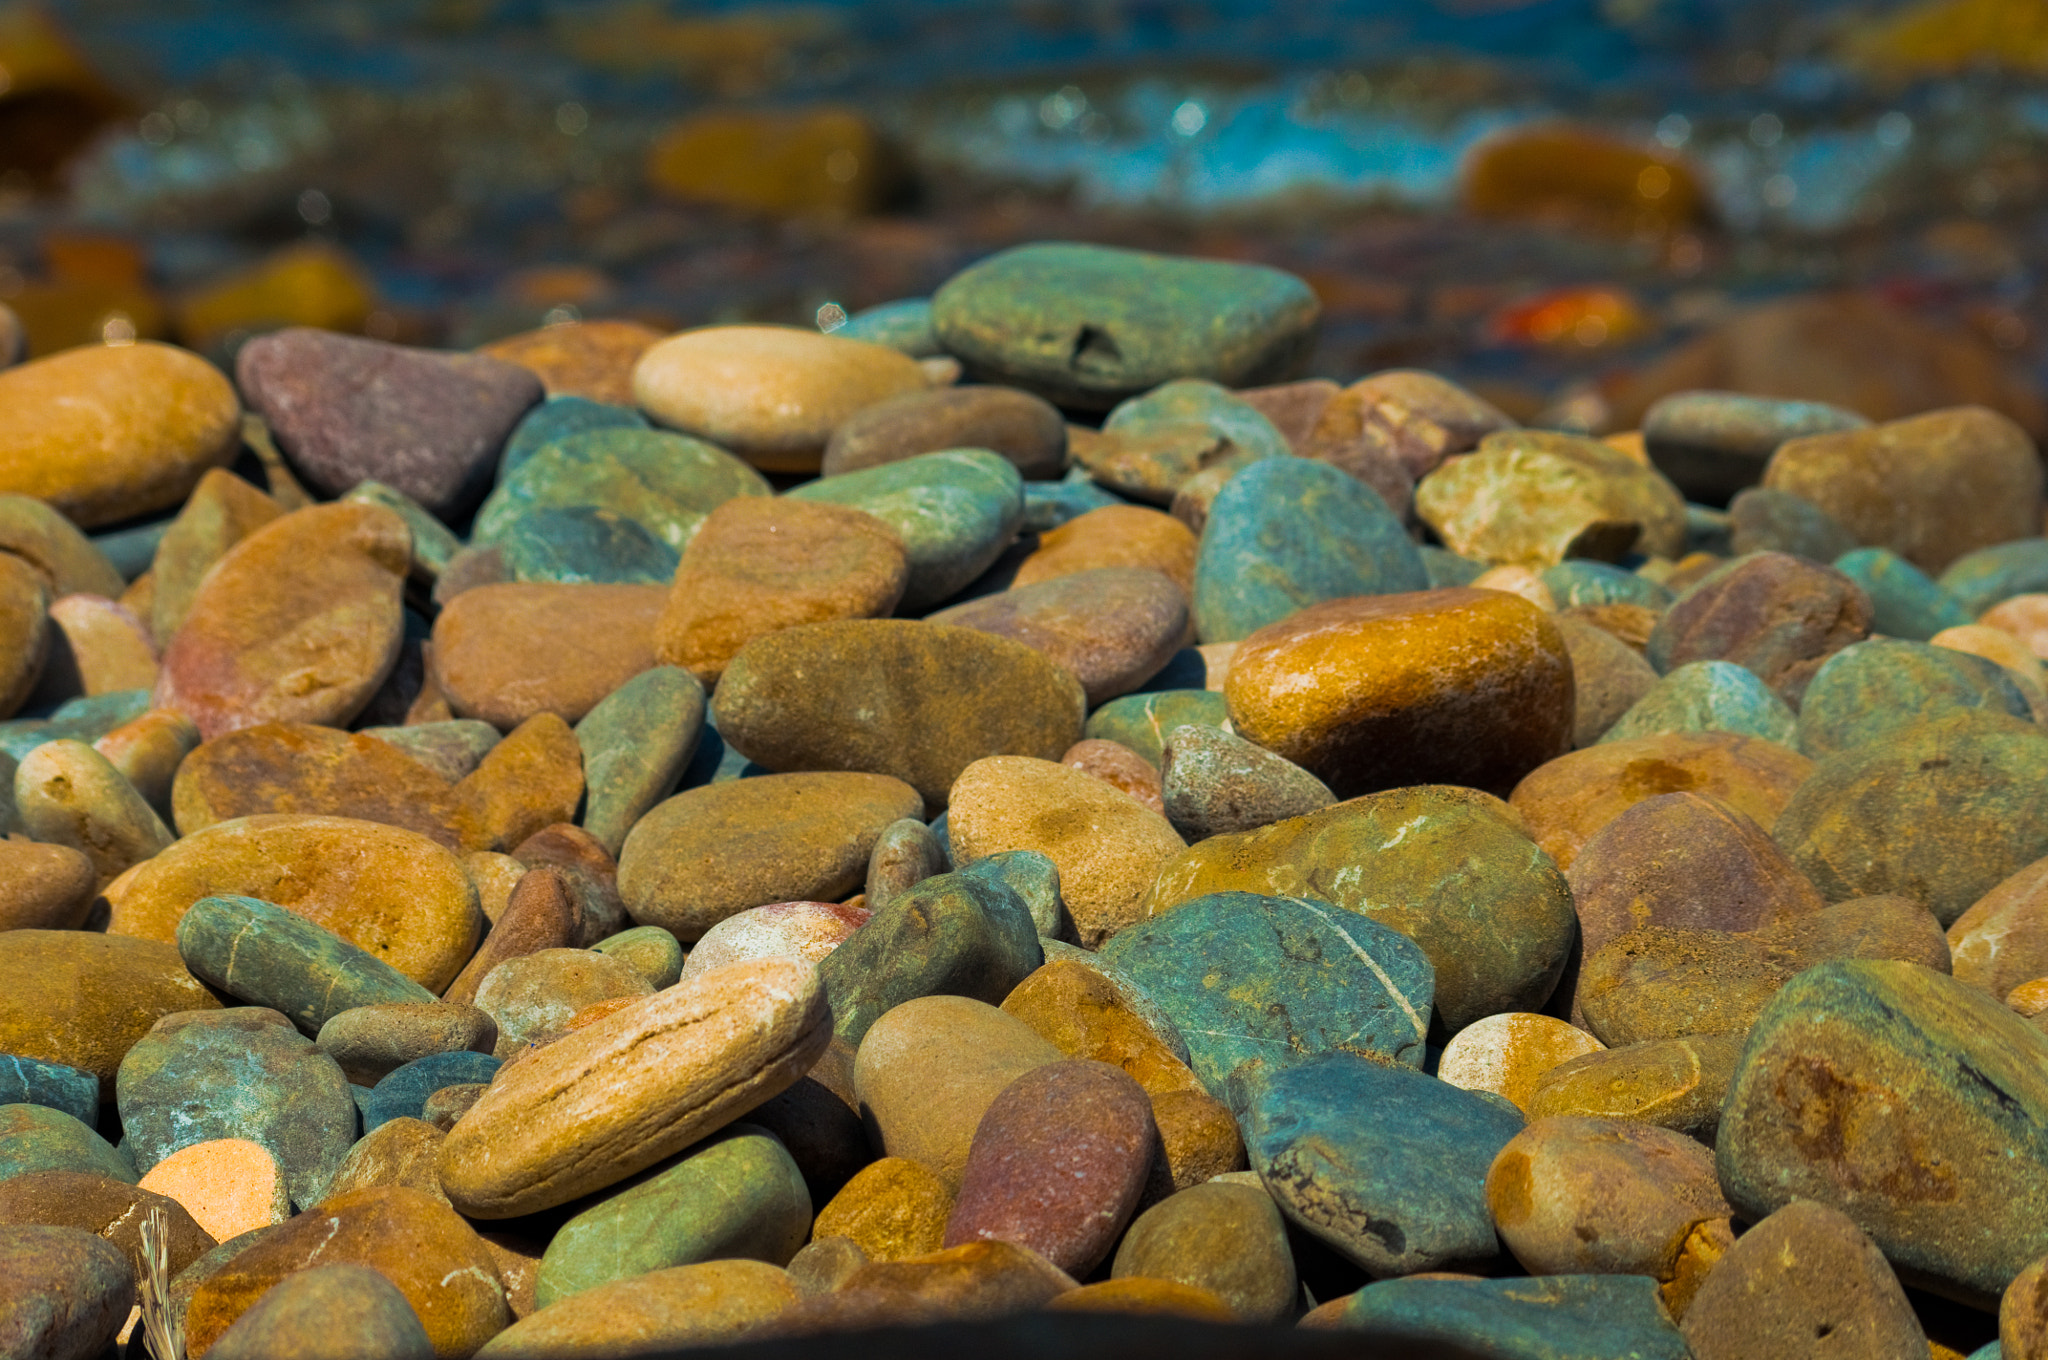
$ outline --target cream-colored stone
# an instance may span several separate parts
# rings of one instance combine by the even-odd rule
[[[1488,1091],[1502,1096],[1527,1112],[1536,1085],[1545,1074],[1563,1062],[1606,1049],[1598,1038],[1559,1019],[1535,1013],[1511,1012],[1484,1017],[1456,1033],[1444,1047],[1437,1074],[1439,1079],[1465,1090]]]
[[[215,1241],[225,1242],[241,1234],[282,1222],[290,1216],[290,1205],[282,1171],[273,1155],[258,1143],[241,1138],[222,1138],[188,1145],[162,1160],[143,1176],[139,1187],[176,1200]]]

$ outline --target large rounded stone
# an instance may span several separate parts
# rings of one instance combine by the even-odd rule
[[[661,926],[684,940],[696,940],[717,923],[749,908],[789,901],[837,901],[861,889],[875,840],[894,821],[919,814],[923,801],[915,788],[887,775],[848,772],[772,775],[708,785],[676,795],[643,817],[626,838],[619,869],[620,895],[636,922]]]
[[[93,861],[98,881],[102,886],[136,863],[163,851],[175,838],[128,780],[99,752],[82,742],[60,737],[33,749],[14,773],[13,797],[24,830],[39,841],[71,846],[85,853]]]
[[[229,733],[202,744],[181,762],[172,788],[172,805],[179,832],[187,835],[223,821],[267,813],[312,814],[345,817],[404,827],[452,849],[463,848],[457,800],[440,774],[389,742],[310,723],[266,723]]]
[[[216,1360],[343,1360],[372,1355],[396,1360],[433,1360],[435,1348],[405,1295],[379,1272],[361,1264],[316,1265],[289,1275],[258,1299],[207,1352]]]
[[[1153,678],[1172,658],[1187,636],[1188,612],[1184,590],[1158,571],[1134,568],[1107,568],[1071,573],[1039,584],[1012,588],[929,614],[930,623],[965,627],[1016,640],[1041,652],[1080,680],[1091,707],[1130,692]]]
[[[219,1008],[213,994],[188,972],[173,943],[72,930],[19,929],[0,932],[0,1053],[61,1064],[95,1074],[108,1098],[121,1059],[160,1019],[171,1013]]]
[[[2033,718],[2029,697],[2019,681],[1996,662],[1958,650],[1887,637],[1854,644],[1831,656],[1806,690],[1798,722],[1798,746],[1816,761],[1848,749],[1866,746],[1918,723],[1956,710],[1977,709],[2028,719]]]
[[[1624,741],[1675,732],[1723,731],[1752,736],[1785,745],[1797,745],[1798,716],[1756,675],[1743,667],[1724,661],[1701,661],[1678,666],[1656,683],[1600,737],[1601,741]]]
[[[0,373],[0,491],[41,498],[83,528],[95,528],[177,505],[208,469],[228,462],[239,436],[239,403],[227,377],[195,354],[144,340],[127,346],[88,346],[71,349]]]
[[[496,1026],[489,1016],[474,1006],[436,1001],[423,1003],[381,1003],[337,1012],[319,1028],[315,1045],[335,1059],[353,1083],[371,1087],[395,1069],[436,1053],[471,1051],[484,1054],[496,1048]]]
[[[896,776],[916,789],[931,807],[944,808],[951,785],[968,765],[986,756],[1008,754],[1055,760],[1080,737],[1086,697],[1073,676],[1029,646],[970,629],[903,620],[863,620],[808,625],[757,639],[735,656],[713,700],[717,730],[732,747],[771,770],[853,770]],[[857,725],[844,721],[848,712],[873,715]]]
[[[488,585],[464,592],[441,611],[433,633],[433,681],[457,717],[481,719],[507,731],[539,712],[550,712],[573,724],[580,721],[606,696],[656,663],[654,632],[667,599],[667,588],[659,586],[533,583]]]
[[[1660,618],[1650,636],[1647,657],[1663,673],[1693,661],[1726,660],[1754,672],[1788,704],[1796,708],[1806,688],[1828,656],[1870,635],[1875,610],[1859,585],[1836,569],[1775,552],[1760,552],[1723,564],[1691,587]]]
[[[681,978],[691,978],[709,970],[746,959],[783,955],[818,963],[869,921],[872,914],[866,907],[813,901],[786,901],[743,910],[711,927],[693,946],[679,965]]]
[[[1165,814],[1178,831],[1193,842],[1215,835],[1247,831],[1320,810],[1337,801],[1329,788],[1301,767],[1234,734],[1200,725],[1188,725],[1170,734],[1158,778]]]
[[[163,1214],[161,1234],[170,1274],[176,1275],[216,1245],[216,1238],[177,1200],[158,1185],[139,1186],[126,1179],[75,1171],[55,1170],[12,1175],[0,1181],[0,1224],[38,1224],[85,1229],[113,1243],[134,1266],[138,1285],[148,1277],[141,1229],[153,1212]]]
[[[1555,1017],[1527,1012],[1503,1012],[1474,1022],[1458,1032],[1442,1049],[1436,1073],[1439,1079],[1466,1090],[1493,1092],[1528,1113],[1538,1083],[1552,1070],[1573,1059],[1603,1051],[1605,1047],[1596,1037]]]
[[[1435,782],[1462,784],[1504,794],[1529,771],[1569,749],[1574,721],[1572,667],[1563,641],[1544,613],[1526,601],[1498,591],[1455,589],[1341,600],[1310,607],[1249,637],[1233,656],[1224,692],[1236,733],[1307,768],[1341,797],[1387,788]]]
[[[36,1173],[81,1174],[131,1185],[140,1179],[129,1153],[110,1144],[88,1124],[70,1114],[43,1104],[11,1104],[0,1107],[0,1183]]]
[[[363,709],[397,660],[403,626],[402,591],[409,565],[411,536],[399,516],[382,507],[344,503],[309,507],[274,521],[237,543],[206,575],[180,628],[165,649],[152,706],[183,712],[209,737],[264,722],[292,720],[343,726]]]
[[[1239,1320],[1249,1323],[1284,1322],[1296,1305],[1297,1277],[1283,1219],[1271,1196],[1262,1187],[1217,1182],[1193,1186],[1149,1208],[1134,1221],[1119,1244],[1111,1271],[1112,1279],[1162,1279],[1210,1291],[1223,1299]]]
[[[1596,744],[1611,726],[1656,686],[1658,674],[1640,654],[1612,634],[1577,617],[1555,616],[1553,620],[1570,656],[1574,681],[1574,716],[1572,744],[1576,750]]]
[[[51,646],[53,629],[47,613],[51,601],[41,577],[29,563],[10,554],[0,554],[0,714],[14,714],[31,696],[44,672]]]

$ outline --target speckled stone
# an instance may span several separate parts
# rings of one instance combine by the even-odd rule
[[[201,745],[181,762],[172,789],[171,805],[181,835],[239,817],[269,813],[313,814],[346,817],[404,827],[452,849],[465,849],[461,810],[447,779],[397,746],[363,734],[352,734],[310,723],[264,723],[219,736]]]
[[[1300,767],[1233,734],[1209,727],[1193,725],[1174,730],[1165,745],[1160,777],[1166,814],[1182,837],[1194,842],[1213,835],[1243,832],[1319,810],[1337,801],[1326,785]]]
[[[443,602],[464,589],[498,580],[540,583],[666,585],[673,579],[681,554],[646,524],[603,506],[572,505],[531,508],[504,523],[494,523],[494,534],[486,546],[464,550],[459,568],[451,567],[446,574],[452,585],[435,593]]]
[[[0,1105],[30,1104],[43,1106],[63,1112],[83,1122],[94,1122],[98,1119],[100,1082],[96,1074],[72,1066],[9,1053],[0,1056]]]
[[[1553,1017],[1527,1012],[1505,1012],[1479,1019],[1454,1034],[1443,1048],[1436,1073],[1439,1079],[1465,1090],[1493,1092],[1527,1112],[1537,1085],[1546,1074],[1564,1062],[1606,1049],[1593,1035]]]
[[[1417,484],[1416,511],[1451,550],[1474,560],[1546,568],[1572,556],[1613,560],[1634,549],[1647,555],[1677,557],[1684,545],[1684,501],[1677,489],[1659,473],[1596,440],[1554,432],[1511,430],[1486,435],[1475,452],[1450,458]]]
[[[39,842],[67,845],[84,853],[93,863],[98,885],[103,887],[131,866],[164,851],[175,839],[160,818],[105,756],[83,742],[62,738],[39,745],[22,760],[13,777],[13,799],[23,830]]]
[[[39,1104],[12,1104],[0,1106],[0,1160],[0,1183],[32,1173],[79,1173],[132,1185],[140,1178],[129,1153],[108,1143],[93,1127],[60,1110]]]
[[[1188,610],[1184,590],[1160,572],[1145,568],[1109,567],[1066,574],[1038,584],[1016,587],[929,614],[928,622],[969,628],[1016,640],[1037,650],[1080,680],[1091,708],[1140,687],[1153,678],[1176,653],[1187,636]]]
[[[932,323],[939,342],[977,377],[1023,387],[1064,405],[1098,410],[1175,378],[1201,377],[1235,388],[1284,379],[1304,352],[1320,309],[1314,295],[1301,280],[1277,270],[1255,265],[1171,257],[1094,245],[1038,243],[1008,249],[955,275],[932,298]]]
[[[1578,750],[1596,744],[1614,723],[1657,684],[1658,674],[1641,655],[1612,634],[1577,617],[1557,616],[1553,619],[1572,663],[1574,696],[1573,747]]]
[[[1283,1219],[1271,1196],[1258,1186],[1215,1183],[1193,1186],[1146,1210],[1134,1221],[1118,1247],[1111,1273],[1113,1279],[1169,1281],[1206,1290],[1221,1298],[1238,1320],[1249,1323],[1282,1323],[1296,1306],[1297,1278]]]
[[[942,1250],[947,1222],[955,1197],[947,1183],[920,1162],[901,1156],[886,1156],[873,1161],[856,1174],[834,1198],[819,1211],[813,1230],[814,1242],[835,1238],[853,1241],[866,1261],[892,1261]]]
[[[475,1006],[491,1015],[500,1033],[494,1055],[504,1061],[568,1028],[571,1017],[587,1007],[616,998],[640,998],[654,992],[644,977],[623,961],[589,950],[557,947],[541,949],[502,961],[486,975],[474,994]]]
[[[1641,1043],[1589,1054],[1560,1064],[1540,1078],[1527,1106],[1531,1118],[1586,1117],[1650,1124],[1680,1132],[1712,1145],[1721,1116],[1722,1104],[1742,1052],[1742,1035],[1692,1036]]]
[[[409,1114],[387,1119],[355,1141],[327,1189],[330,1196],[371,1189],[398,1187],[416,1190],[446,1204],[447,1198],[439,1183],[438,1156],[446,1131]]]
[[[768,497],[771,488],[759,473],[720,447],[683,435],[634,427],[608,426],[562,436],[544,444],[507,471],[478,512],[472,534],[473,546],[490,546],[518,538],[527,519],[540,511],[571,511],[581,507],[616,515],[638,526],[653,541],[679,553],[710,510],[736,497]],[[594,548],[604,542],[594,521],[580,532]],[[632,542],[629,532],[614,530],[620,540],[609,555],[617,565],[620,549]]]
[[[1789,747],[1797,744],[1799,717],[1754,672],[1728,661],[1701,661],[1675,666],[1611,725],[1599,739],[1603,742],[1629,741],[1673,733],[1720,731],[1755,737]]]
[[[1060,763],[1096,778],[1123,792],[1153,812],[1164,816],[1166,812],[1160,772],[1135,751],[1117,742],[1099,738],[1083,738],[1061,757]]]
[[[868,862],[863,895],[865,908],[871,913],[881,909],[903,892],[923,881],[950,868],[950,850],[926,824],[913,816],[891,823],[876,841]]]
[[[1649,640],[1648,659],[1664,673],[1693,660],[1729,660],[1754,672],[1788,703],[1796,708],[1808,683],[1830,655],[1870,635],[1875,615],[1868,597],[1853,580],[1833,568],[1778,553],[1757,553],[1725,563],[1687,590],[1659,620]]]
[[[466,591],[445,607],[434,625],[432,679],[456,717],[481,719],[507,731],[539,712],[551,712],[572,724],[581,721],[600,701],[635,676],[657,664],[653,630],[666,602],[667,588],[651,586],[499,584]]]
[[[706,705],[704,688],[685,669],[658,665],[628,680],[590,710],[576,726],[575,735],[581,749],[586,795],[582,826],[614,857],[620,852],[630,829],[677,784],[702,735]]]
[[[971,762],[991,754],[1016,754],[1054,760],[1080,737],[1086,697],[1072,675],[1028,646],[974,630],[905,620],[862,620],[800,626],[756,640],[740,651],[721,682],[712,704],[718,730],[731,746],[771,770],[850,770],[892,775],[915,787],[929,807],[942,808],[954,781]],[[852,728],[842,716],[858,708],[875,714],[869,723]]]
[[[214,1360],[348,1360],[356,1356],[376,1355],[394,1360],[433,1360],[435,1348],[405,1295],[376,1269],[354,1264],[316,1265],[286,1277],[254,1303],[206,1352]]]
[[[806,1298],[778,1318],[771,1328],[776,1336],[799,1336],[889,1325],[996,1319],[1036,1311],[1058,1296],[1076,1289],[1073,1279],[1028,1248],[1005,1242],[981,1242],[892,1262],[873,1262],[860,1267],[830,1294]]]
[[[1014,465],[988,450],[965,448],[925,454],[876,467],[807,482],[788,493],[794,499],[836,504],[863,511],[888,525],[903,543],[909,575],[898,609],[905,614],[921,612],[952,597],[987,570],[1014,540],[1023,515],[1022,481]]]
[[[1221,729],[1229,718],[1227,702],[1221,693],[1197,689],[1170,689],[1131,695],[1105,703],[1087,717],[1085,737],[1113,741],[1131,750],[1156,769],[1164,759],[1164,745],[1170,733],[1184,726],[1195,725]]]
[[[2032,718],[2031,704],[2019,681],[1994,661],[1950,648],[1894,639],[1874,639],[1851,646],[1831,657],[1809,687],[1799,719],[1798,743],[1802,752],[1818,760],[1845,750],[1869,746],[1918,723],[1958,710],[1978,710],[2025,719]]]
[[[0,936],[0,1053],[69,1066],[97,1076],[103,1095],[110,1092],[122,1057],[161,1017],[178,1012],[219,1008],[219,1001],[186,969],[173,944],[77,930],[15,929]]]
[[[1569,748],[1574,720],[1570,655],[1549,617],[1524,600],[1495,591],[1455,589],[1329,601],[1262,630],[1245,641],[1233,657],[1224,693],[1236,733],[1301,765],[1342,796],[1432,782],[1457,783],[1505,794],[1526,773]]]
[[[1635,1360],[1688,1360],[1687,1344],[1664,1309],[1654,1280],[1640,1276],[1567,1275],[1526,1279],[1422,1278],[1383,1281],[1343,1299],[1333,1326],[1362,1342],[1423,1347],[1420,1353],[1501,1355],[1530,1360],[1600,1360],[1623,1355]]]
[[[1037,396],[1014,388],[975,385],[906,393],[864,407],[835,426],[823,454],[821,473],[830,476],[942,450],[962,448],[985,448],[1010,460],[1026,478],[1057,477],[1063,469],[1067,444],[1066,426],[1057,408]]]
[[[1169,922],[1183,904],[1211,893],[1263,893],[1335,904],[1334,925],[1350,932],[1356,914],[1414,939],[1434,967],[1434,1001],[1440,1020],[1453,1031],[1488,1014],[1540,1008],[1557,984],[1576,934],[1569,891],[1556,866],[1498,801],[1474,790],[1438,786],[1396,790],[1363,798],[1251,832],[1210,838],[1170,861],[1159,871],[1145,905],[1148,914]],[[1448,861],[1462,866],[1457,880],[1446,880],[1441,868]]]

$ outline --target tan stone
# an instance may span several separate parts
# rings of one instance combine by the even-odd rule
[[[1445,1045],[1437,1073],[1439,1079],[1465,1090],[1488,1091],[1508,1099],[1527,1114],[1535,1088],[1544,1075],[1565,1061],[1604,1050],[1606,1046],[1591,1034],[1553,1017],[1531,1013],[1509,1012],[1486,1017],[1462,1029]]]
[[[526,871],[525,866],[511,856],[492,852],[475,852],[462,857],[463,870],[477,892],[479,905],[488,922],[494,925],[508,908],[511,894]]]
[[[141,1227],[151,1209],[163,1213],[167,1254],[172,1275],[183,1270],[216,1245],[216,1237],[196,1221],[179,1201],[152,1187],[133,1185],[101,1175],[74,1171],[38,1171],[0,1179],[0,1225],[39,1225],[80,1229],[109,1240],[126,1257],[140,1286],[145,1277]]]
[[[1664,476],[1596,440],[1551,432],[1512,430],[1486,435],[1474,453],[1452,457],[1420,482],[1415,493],[1416,512],[1452,551],[1475,560],[1542,569],[1575,555],[1613,560],[1632,550],[1649,555],[1678,556],[1685,543],[1684,498]]]
[[[46,664],[53,631],[47,615],[48,593],[41,576],[28,561],[8,553],[0,553],[0,715],[12,716],[36,689]]]
[[[564,874],[551,866],[541,866],[520,876],[498,920],[494,921],[483,943],[443,995],[444,1001],[467,1005],[474,1002],[479,988],[495,968],[509,960],[544,950],[560,949],[574,945],[580,932],[580,914]]]
[[[766,326],[713,326],[679,333],[655,344],[641,356],[633,371],[635,401],[659,423],[711,441],[767,471],[817,472],[832,429],[856,411],[881,400],[930,386],[917,361],[886,347],[793,328]]]
[[[160,541],[149,572],[153,588],[148,614],[154,640],[160,648],[170,641],[188,614],[205,573],[238,542],[287,513],[277,501],[227,470],[215,468],[201,478]]]
[[[527,583],[504,583],[467,590],[446,605],[434,626],[431,676],[456,717],[481,719],[507,731],[539,712],[550,712],[573,725],[626,680],[655,665],[654,630],[669,593],[666,586]]]
[[[445,988],[475,950],[483,923],[475,892],[454,855],[425,837],[398,828],[345,818],[271,814],[220,823],[188,836],[108,885],[104,893],[111,907],[110,934],[173,943],[182,914],[200,897],[221,894],[252,896],[298,913],[359,946],[435,993]]]
[[[1191,596],[1198,543],[1196,535],[1172,515],[1139,506],[1115,505],[1094,509],[1040,535],[1036,547],[1019,567],[1011,584],[1021,587],[1084,571],[1110,567],[1151,568],[1169,577]]]
[[[549,397],[579,396],[599,403],[633,406],[632,371],[640,356],[661,337],[661,332],[636,322],[621,320],[593,320],[565,325],[553,325],[501,339],[479,348],[478,353],[521,365],[539,377]]]
[[[445,1131],[417,1117],[391,1118],[357,1139],[339,1166],[326,1192],[329,1197],[364,1190],[396,1187],[410,1189],[448,1203],[439,1181],[438,1158]]]
[[[442,1182],[452,1202],[473,1218],[506,1218],[557,1205],[624,1179],[732,1121],[791,1085],[812,1065],[830,1037],[831,1017],[814,967],[792,960],[770,959],[737,963],[676,986],[564,1038],[501,1073],[484,1096],[451,1131],[441,1153]]]
[[[947,1220],[953,1208],[954,1193],[942,1179],[918,1161],[891,1155],[871,1163],[855,1175],[816,1216],[813,1239],[843,1237],[853,1241],[870,1261],[893,1261],[941,1251]]]
[[[184,715],[168,709],[150,709],[137,718],[112,730],[93,744],[95,749],[105,756],[158,812],[169,815],[175,777],[185,757],[201,743],[201,735],[196,725]]]
[[[1549,588],[1537,572],[1526,566],[1510,565],[1491,568],[1468,583],[1472,589],[1492,589],[1519,596],[1548,613],[1557,612],[1557,603]]]
[[[1053,580],[993,593],[928,614],[929,623],[965,627],[1012,639],[1035,649],[1076,677],[1092,707],[1136,689],[1156,675],[1193,634],[1186,591],[1160,572],[1145,568],[1113,567],[1066,574]]]
[[[805,1299],[782,1315],[771,1330],[777,1335],[838,1331],[877,1326],[987,1319],[1034,1311],[1077,1286],[1071,1278],[1033,1250],[1010,1242],[982,1241],[892,1262],[872,1262],[860,1268],[834,1292]]]
[[[185,1146],[156,1164],[141,1178],[140,1188],[166,1196],[183,1206],[196,1222],[219,1243],[290,1217],[290,1205],[283,1175],[273,1155],[261,1145],[245,1139],[223,1137]]]
[[[638,1355],[729,1343],[777,1317],[800,1297],[787,1271],[764,1262],[734,1259],[710,1261],[653,1271],[607,1283],[560,1300],[496,1336],[477,1353],[477,1360],[561,1360],[565,1356]]]
[[[544,1044],[575,1028],[575,1018],[600,1004],[621,1000],[634,1001],[652,995],[653,987],[625,961],[590,950],[555,947],[534,950],[504,960],[491,969],[475,992],[474,1004],[493,1018],[499,1033],[494,1055],[503,1060],[518,1056],[532,1044]],[[602,1014],[614,1014],[620,1007],[612,1007]]]
[[[56,627],[51,636],[51,650],[40,685],[41,693],[54,698],[87,697],[127,690],[154,688],[159,669],[155,649],[145,624],[117,601],[97,595],[73,594],[56,599],[49,607],[50,622]]]
[[[74,930],[14,930],[0,939],[0,1052],[76,1067],[99,1076],[103,1093],[111,1095],[121,1058],[164,1016],[178,1012],[221,1009],[216,996],[188,972],[173,944]]]
[[[2009,633],[2037,658],[2048,658],[2048,594],[2030,593],[2010,597],[1979,616],[1980,624]]]
[[[124,346],[90,346],[65,351],[0,373],[0,491],[30,495],[46,501],[82,527],[94,528],[178,504],[206,469],[228,461],[239,430],[239,405],[228,378],[196,355],[167,345],[144,341]]]
[[[22,760],[15,773],[13,795],[24,829],[37,840],[79,848],[92,860],[101,888],[134,864],[156,855],[169,846],[175,838],[153,809],[103,755],[79,740],[61,739],[43,743]]]
[[[73,522],[43,501],[23,495],[0,495],[0,549],[26,560],[44,579],[46,590],[53,599],[78,594],[109,598],[118,596],[125,588],[125,581],[105,556]]]
[[[69,846],[45,844],[16,838],[0,839],[0,932],[23,929],[71,931],[84,923],[98,885],[92,861],[82,851]]]
[[[692,946],[682,966],[681,977],[687,979],[714,968],[749,958],[788,956],[817,964],[865,924],[871,914],[863,905],[794,901],[760,906],[743,911],[714,925]]]

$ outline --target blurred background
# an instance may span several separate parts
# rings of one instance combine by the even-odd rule
[[[1326,310],[1312,373],[1344,380],[1393,365],[1430,367],[1467,383],[1521,419],[1596,431],[1630,428],[1651,399],[1682,387],[1717,387],[1832,400],[1880,418],[1962,401],[1984,402],[2047,434],[2039,382],[2048,372],[2048,0],[861,0],[777,5],[658,0],[0,0],[0,297],[23,318],[35,354],[126,335],[170,337],[222,359],[253,333],[290,323],[458,348],[577,318],[624,317],[664,329],[742,319],[831,326],[840,314],[927,292],[968,261],[1023,239],[1090,240],[1278,264],[1309,280]]]

